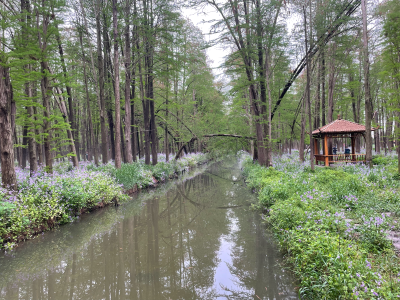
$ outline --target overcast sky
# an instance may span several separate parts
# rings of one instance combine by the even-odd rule
[[[188,19],[196,26],[201,29],[202,32],[206,41],[212,40],[217,35],[210,36],[210,29],[213,22],[209,23],[210,21],[219,19],[220,15],[212,8],[209,6],[202,10],[200,9],[186,8],[182,8],[182,14]],[[224,70],[218,67],[224,62],[224,57],[227,55],[229,50],[227,50],[217,45],[207,49],[207,54],[209,59],[210,65],[213,69],[213,74],[221,80],[223,75]],[[289,18],[287,25],[290,33],[292,29],[296,20],[294,16]]]
[[[207,7],[203,12],[198,9],[186,8],[182,8],[182,14],[196,26],[201,29],[205,40],[207,41],[211,40],[217,36],[210,36],[210,30],[212,23],[206,23],[219,18],[219,14],[212,9],[211,7]],[[213,69],[214,76],[218,76],[223,74],[223,70],[218,67],[222,64],[224,60],[224,56],[227,54],[225,50],[218,46],[214,46],[207,49],[207,54],[209,59],[210,65]]]

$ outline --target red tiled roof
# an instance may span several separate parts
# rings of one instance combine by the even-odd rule
[[[346,120],[338,119],[334,121],[313,131],[312,133],[313,135],[321,133],[350,133],[352,132],[357,133],[361,133],[366,131],[365,125],[363,125],[353,122]],[[373,128],[370,130],[374,130]]]

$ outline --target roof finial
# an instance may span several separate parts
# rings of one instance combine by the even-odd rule
[[[341,117],[339,113],[337,116],[338,121],[339,120],[341,120]]]

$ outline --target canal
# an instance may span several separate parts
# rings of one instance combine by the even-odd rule
[[[272,237],[266,231],[258,212],[251,210],[249,205],[256,202],[256,196],[249,191],[241,177],[240,164],[236,161],[225,161],[196,169],[158,187],[134,195],[132,200],[118,207],[109,207],[83,216],[75,222],[50,231],[22,244],[14,250],[0,253],[0,299],[58,299],[110,299],[166,300],[223,299],[298,299],[293,278],[283,266],[282,259]]]

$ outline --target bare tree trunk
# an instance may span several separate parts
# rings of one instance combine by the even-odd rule
[[[100,120],[102,132],[102,160],[104,164],[108,162],[107,143],[107,133],[105,125],[105,113],[104,90],[104,75],[101,48],[101,37],[100,18],[99,14],[100,14],[99,4],[98,0],[97,1],[95,6],[96,10],[96,21],[97,43],[98,64],[99,72],[99,76],[96,74],[92,48],[90,51],[91,69],[93,78],[95,82],[97,99],[98,105],[100,109]],[[86,15],[82,1],[83,0],[79,0],[82,12],[86,32],[88,35],[89,31],[87,22]],[[94,147],[97,143],[93,140],[92,143]]]
[[[380,154],[380,134],[378,129],[374,131],[375,149],[376,153],[379,154]],[[379,114],[377,110],[375,113],[375,120],[376,128],[379,127]]]
[[[167,123],[168,121],[169,115],[169,106],[168,108],[169,102],[169,65],[167,65],[167,69],[166,69],[168,78],[167,76],[166,89],[166,111],[165,113],[166,121]],[[169,151],[168,132],[168,124],[166,123],[165,126],[165,148],[166,160],[168,163],[169,159]]]
[[[92,146],[94,146],[94,139],[95,141],[94,133],[92,117],[90,103],[90,99],[88,87],[88,83],[86,69],[86,62],[85,55],[83,47],[82,33],[80,31],[80,41],[83,60],[84,81],[85,87],[86,100],[86,104],[88,116],[88,122],[91,141]],[[98,152],[96,147],[92,147],[94,148],[90,150],[94,155],[95,165],[97,166],[99,165],[99,161]]]
[[[304,6],[303,5],[304,14],[304,18],[305,40],[306,56],[307,62],[307,74],[306,91],[307,97],[308,115],[309,127],[310,149],[310,160],[311,170],[314,170],[314,149],[313,145],[312,128],[312,115],[311,110],[310,89],[310,64],[308,52],[308,45],[307,30],[307,26],[306,11]]]
[[[70,145],[70,152],[74,155],[71,157],[73,164],[74,167],[78,167],[79,163],[78,162],[78,155],[76,150],[72,132],[70,128],[67,128],[67,135],[70,142],[69,147]],[[66,107],[65,102],[62,95],[62,91],[57,87],[56,88],[57,93],[58,91],[59,102],[58,100],[58,105],[63,117],[65,122],[69,124],[67,108]]]
[[[321,52],[321,96],[321,110],[322,122],[322,126],[326,125],[326,102],[325,83],[325,49],[326,48],[322,47]]]
[[[131,97],[130,99],[131,93],[130,89],[131,81],[131,60],[130,37],[130,28],[129,24],[130,8],[130,0],[126,0],[125,15],[126,22],[125,33],[125,121],[125,127],[124,131],[125,139],[125,155],[127,163],[132,163],[133,160],[132,155],[131,130]]]
[[[327,122],[330,123],[333,121],[334,101],[333,97],[334,97],[335,82],[336,78],[335,73],[336,70],[335,65],[335,60],[336,44],[333,44],[330,50],[331,54],[330,56],[331,58],[330,64],[329,81],[328,103],[328,109]]]
[[[303,99],[301,117],[301,129],[299,145],[299,158],[301,162],[304,162],[305,158],[304,159],[305,141],[305,133],[306,119],[305,115],[306,109],[306,101],[307,100]]]
[[[370,67],[369,58],[368,42],[367,21],[367,15],[366,0],[361,0],[362,15],[363,23],[363,43],[364,65],[364,78],[365,100],[365,124],[366,130],[365,134],[366,148],[366,160],[368,165],[372,168],[372,145],[371,126],[372,110],[370,90],[369,73],[369,65]]]
[[[13,133],[12,128],[13,128],[11,114],[11,104],[13,96],[13,93],[9,75],[9,69],[2,64],[5,63],[2,56],[0,56],[1,65],[0,66],[0,138],[1,160],[1,174],[3,187],[8,187],[15,190],[17,187],[16,175],[14,165]],[[1,50],[1,36],[0,38],[0,52]],[[4,55],[1,52],[0,55]]]
[[[29,128],[28,146],[29,150],[30,172],[30,176],[34,176],[32,175],[37,171],[38,167],[36,152],[35,130],[33,121],[34,115],[32,106],[28,106],[27,109],[27,113],[30,121]],[[33,95],[32,94],[32,87],[31,82],[27,82],[27,94],[30,99],[32,99]]]
[[[120,102],[119,72],[119,62],[118,39],[118,30],[117,7],[117,0],[112,0],[113,23],[114,45],[114,72],[115,84],[114,88],[115,92],[114,91],[115,97],[115,166],[117,169],[121,168],[121,139],[120,141],[121,131]]]
[[[21,150],[22,154],[21,163],[21,168],[24,169],[26,168],[27,158],[27,151],[28,139],[27,140],[28,129],[26,123],[23,127],[23,131],[22,144],[23,146]]]
[[[45,155],[46,171],[52,175],[53,169],[53,160],[51,150],[51,142],[52,138],[51,125],[49,120],[51,112],[50,111],[50,105],[49,101],[51,88],[47,74],[49,74],[48,66],[46,61],[41,62],[42,68],[42,73],[41,88],[43,101],[44,111],[44,130],[45,134],[44,139],[44,151]]]
[[[272,100],[270,84],[270,52],[266,50],[265,67],[266,82],[268,93],[268,127],[267,148],[267,152],[266,150],[267,158],[267,166],[271,165],[272,163],[272,150],[271,146],[272,132],[272,121],[271,117],[272,111]]]

